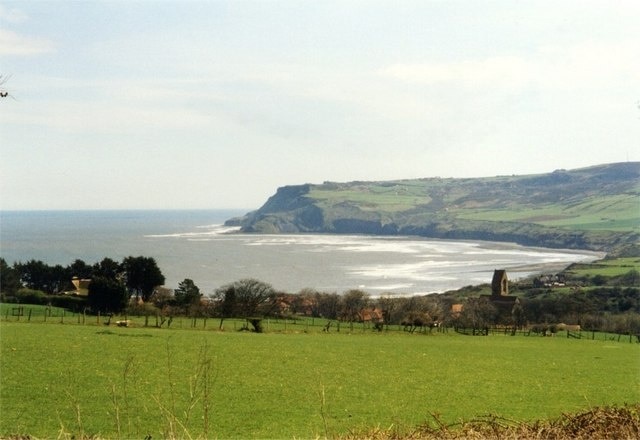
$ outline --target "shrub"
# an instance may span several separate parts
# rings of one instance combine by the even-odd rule
[[[89,285],[88,301],[91,307],[94,312],[113,313],[119,312],[127,307],[129,296],[128,292],[123,285],[116,281],[105,278],[95,278]]]
[[[88,307],[88,303],[86,297],[77,296],[61,295],[51,295],[47,297],[48,303],[53,306],[67,309],[75,312],[79,312]]]
[[[640,433],[640,404],[631,404],[618,407],[597,407],[578,414],[566,414],[554,419],[519,423],[493,415],[486,416],[479,419],[448,425],[442,422],[437,414],[432,415],[434,421],[404,433],[399,432],[394,427],[387,430],[377,428],[367,432],[354,432],[337,438],[344,440],[364,438],[379,440],[425,440],[500,439],[530,439],[577,440],[608,439],[613,438],[626,439],[637,438]]]
[[[126,309],[126,313],[130,315],[139,316],[146,316],[155,315],[160,313],[161,309],[157,307],[152,303],[135,303],[130,304]]]
[[[46,294],[41,291],[32,289],[24,288],[16,291],[15,297],[18,303],[31,304],[40,305],[44,305],[48,302]]]

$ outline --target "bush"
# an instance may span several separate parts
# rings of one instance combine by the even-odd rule
[[[159,313],[160,313],[161,309],[157,307],[152,303],[132,303],[127,307],[126,312],[128,315],[141,316],[154,316]]]
[[[597,286],[601,286],[606,285],[609,279],[610,278],[603,275],[598,274],[598,275],[593,276],[593,278],[591,280],[592,283]]]
[[[59,295],[51,295],[47,297],[48,303],[53,306],[62,308],[70,310],[75,312],[79,312],[83,310],[88,307],[88,303],[86,297],[77,296]]]
[[[48,303],[47,295],[43,291],[25,288],[24,288],[17,291],[15,295],[16,302],[24,304],[45,305]]]
[[[88,301],[91,307],[94,312],[110,313],[117,313],[123,310],[127,307],[129,300],[129,294],[123,285],[116,281],[105,278],[95,278],[89,285]]]
[[[640,272],[634,269],[633,269],[620,276],[619,283],[624,286],[640,286]]]
[[[365,438],[377,440],[427,440],[498,439],[545,439],[564,440],[621,439],[639,438],[640,430],[640,404],[630,404],[618,407],[596,407],[577,414],[564,414],[560,417],[548,420],[539,420],[528,422],[516,422],[493,415],[449,425],[442,422],[437,414],[433,414],[434,422],[428,423],[405,433],[399,433],[394,427],[387,430],[376,428],[367,432],[354,432],[337,438],[343,440]]]

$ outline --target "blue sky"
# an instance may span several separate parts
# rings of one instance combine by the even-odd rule
[[[640,1],[484,1],[480,0],[320,1],[23,1],[0,1],[0,72],[12,97],[0,100],[0,208],[5,209],[257,208],[280,186],[290,184],[430,177],[463,177],[537,173],[640,158]]]

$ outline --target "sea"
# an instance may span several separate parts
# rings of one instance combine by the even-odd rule
[[[511,281],[538,273],[552,273],[574,262],[589,262],[600,258],[604,255],[596,252],[526,247],[508,243],[439,240],[414,237],[314,234],[243,234],[237,228],[224,226],[225,220],[245,214],[247,210],[107,210],[85,211],[0,211],[0,255],[9,265],[36,259],[51,265],[69,265],[78,258],[91,265],[107,257],[119,261],[128,256],[154,257],[166,280],[165,287],[176,288],[183,279],[192,279],[204,295],[209,295],[223,285],[245,278],[254,278],[270,284],[279,291],[294,293],[306,288],[332,293],[342,293],[351,289],[360,289],[373,296],[395,296],[438,293],[466,286],[490,282],[494,269],[506,269]]]

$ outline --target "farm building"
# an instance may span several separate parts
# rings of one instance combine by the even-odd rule
[[[88,292],[89,284],[91,283],[91,279],[80,279],[77,277],[72,277],[72,283],[75,289],[75,290],[66,292],[64,293],[68,295],[83,296],[87,296]]]

